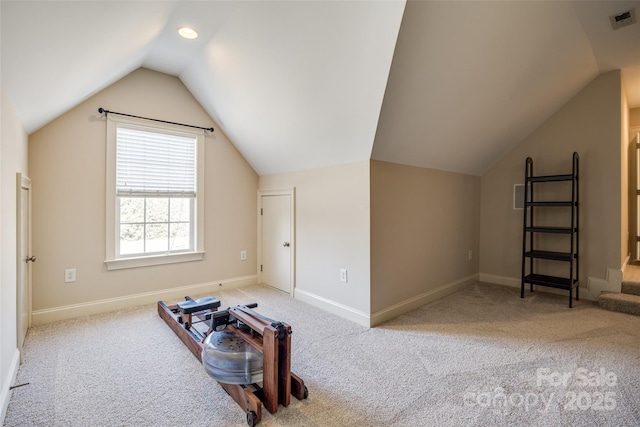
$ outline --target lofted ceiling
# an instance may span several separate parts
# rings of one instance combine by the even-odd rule
[[[608,17],[635,7],[640,14],[640,2],[595,1],[573,2],[451,2],[409,1],[406,7],[372,153],[374,159],[477,175],[481,175],[600,73],[621,68],[631,107],[640,107],[640,23],[613,31]]]
[[[510,2],[363,1],[0,1],[0,80],[29,134],[141,66],[179,77],[259,175],[373,159],[479,175],[600,73],[621,68],[631,107],[640,107],[640,24],[612,31],[608,17],[635,7],[640,16],[640,1]],[[183,24],[195,28],[201,36],[195,40],[183,40],[176,33]]]

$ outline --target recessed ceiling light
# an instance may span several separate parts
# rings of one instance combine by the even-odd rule
[[[178,29],[178,31],[179,35],[187,39],[194,39],[198,37],[198,33],[194,29],[187,27],[182,27]]]

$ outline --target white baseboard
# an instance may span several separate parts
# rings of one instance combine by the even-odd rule
[[[606,280],[608,284],[608,289],[605,290],[609,291],[619,293],[621,292],[621,288],[623,279],[623,269],[618,269],[608,268],[606,275]]]
[[[358,324],[366,327],[370,327],[370,318],[369,314],[363,312],[334,301],[328,299],[298,288],[294,289],[294,297],[299,300],[307,303],[326,311],[352,321]]]
[[[517,278],[502,276],[495,275],[484,273],[479,273],[479,281],[484,282],[503,285],[506,286],[520,288],[521,284],[521,279]]]
[[[371,315],[371,319],[370,326],[375,326],[424,305],[442,298],[452,293],[456,292],[465,288],[478,280],[478,273],[444,285],[383,309],[376,312]]]
[[[257,284],[257,275],[251,275],[242,277],[228,279],[149,292],[130,295],[119,297],[63,306],[40,310],[33,310],[32,315],[32,324],[37,325],[67,319],[95,314],[152,303],[161,300],[181,299],[186,295],[195,295],[213,292],[223,289],[230,289]]]
[[[17,348],[16,348],[10,364],[9,371],[4,382],[0,391],[0,424],[4,424],[6,413],[8,407],[11,394],[10,389],[16,378],[20,363],[20,353]]]
[[[495,275],[484,273],[480,273],[480,281],[495,284],[512,287],[520,289],[521,287],[521,279],[519,278],[510,277]],[[597,301],[597,296],[594,296],[587,286],[588,283],[592,287],[594,282],[592,278],[588,278],[586,284],[582,281],[580,281],[580,299],[584,299],[593,301]],[[550,293],[558,295],[567,296],[568,294],[566,290],[557,289],[543,286],[536,286],[536,290],[543,292]],[[524,289],[528,292],[529,287],[528,286]]]
[[[370,315],[358,310],[301,289],[296,288],[294,292],[295,298],[366,327],[372,327],[429,303],[444,297],[450,294],[463,289],[478,280],[478,275],[475,274],[447,284],[391,306]]]

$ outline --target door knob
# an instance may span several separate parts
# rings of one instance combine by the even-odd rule
[[[283,247],[289,247],[290,245],[290,243],[288,242],[284,242],[283,245]]]
[[[32,257],[26,257],[25,263],[26,261],[26,263],[31,262],[36,262],[36,257],[34,256],[30,256]]]

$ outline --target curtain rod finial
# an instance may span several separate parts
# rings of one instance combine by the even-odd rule
[[[102,114],[106,112],[106,110],[105,110],[101,107],[99,107],[98,110],[99,113]]]

